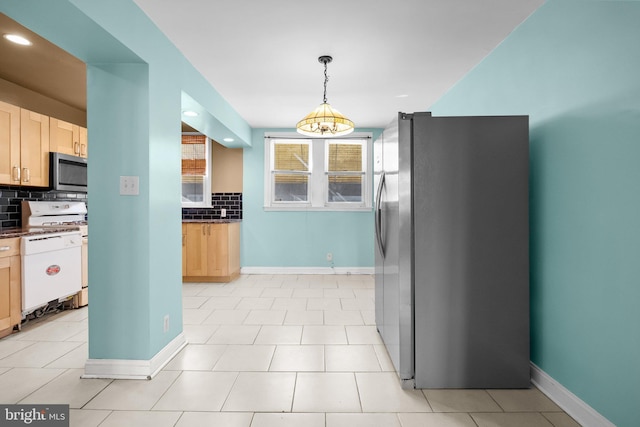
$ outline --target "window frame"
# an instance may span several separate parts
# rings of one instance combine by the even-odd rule
[[[373,198],[372,191],[372,134],[367,132],[353,133],[346,137],[318,138],[306,137],[293,132],[285,133],[265,133],[264,142],[264,211],[371,211]],[[308,198],[307,202],[281,202],[273,200],[274,194],[273,145],[278,142],[295,141],[308,141],[310,148],[309,152],[310,162],[309,167]],[[354,142],[358,140],[362,141],[363,176],[362,191],[362,201],[356,202],[329,202],[328,197],[328,187],[329,183],[328,160],[329,144],[341,141]]]
[[[211,159],[211,139],[205,135],[205,158],[206,164],[205,171],[205,175],[190,175],[193,176],[203,176],[203,200],[200,202],[185,201],[181,198],[181,204],[182,208],[209,208],[212,206],[211,183],[212,170]],[[196,132],[182,132],[181,135],[203,135],[202,133]],[[183,196],[182,189],[183,176],[181,172],[181,197]]]
[[[328,138],[325,139],[324,156],[324,189],[323,194],[326,206],[331,206],[338,207],[345,206],[366,205],[366,200],[368,196],[367,191],[367,173],[368,167],[367,160],[369,159],[367,145],[367,140],[358,138]],[[354,145],[356,144],[361,145],[362,152],[360,162],[361,171],[329,171],[330,155],[330,145],[339,141],[343,141],[345,145],[349,144]],[[360,193],[361,201],[357,202],[335,202],[329,201],[329,180],[330,176],[361,176],[361,186]]]
[[[270,177],[270,188],[271,194],[270,199],[272,205],[285,207],[292,206],[307,205],[311,203],[311,191],[314,162],[313,144],[306,138],[292,139],[275,139],[271,142],[269,152],[270,159],[269,163]],[[308,145],[307,171],[301,170],[275,170],[275,149],[277,144]],[[276,175],[294,175],[307,176],[307,201],[286,201],[272,200],[275,196],[275,187],[276,183],[274,179]],[[302,159],[298,160],[303,163]]]

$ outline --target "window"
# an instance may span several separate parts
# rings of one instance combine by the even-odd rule
[[[371,135],[351,135],[345,139],[333,138],[329,139],[301,138],[294,136],[299,134],[265,135],[265,209],[270,210],[368,210],[371,206],[370,167],[368,163]]]
[[[309,202],[309,178],[311,174],[311,170],[309,166],[311,160],[310,145],[308,141],[300,140],[301,141],[292,140],[290,141],[274,141],[271,147],[271,156],[273,161],[272,172],[272,181],[273,185],[272,189],[273,199],[274,203],[290,203]]]
[[[182,133],[182,207],[207,207],[211,206],[211,195],[209,173],[209,164],[210,140],[204,135],[200,134]]]
[[[366,168],[366,158],[363,154],[364,150],[364,141],[337,141],[331,140],[326,142],[328,148],[325,150],[327,157],[325,164],[327,185],[327,203],[362,203],[365,197],[364,190],[365,186]]]

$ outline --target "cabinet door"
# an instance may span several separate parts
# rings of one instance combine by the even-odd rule
[[[20,185],[19,177],[20,163],[20,108],[0,101],[0,184],[13,185]]]
[[[84,158],[88,158],[88,135],[87,128],[81,127],[79,127],[79,138],[80,148],[79,146],[80,152],[80,156]]]
[[[187,276],[206,276],[207,274],[208,239],[207,230],[207,224],[200,224],[195,223],[191,224],[186,224],[187,230],[187,239],[186,244],[187,248],[186,273]]]
[[[228,273],[228,233],[227,224],[207,224],[208,250],[207,266],[208,276],[226,276]]]
[[[7,330],[10,332],[14,325],[19,324],[21,320],[20,257],[18,256],[11,256],[9,257],[0,258],[0,336],[6,335]]]
[[[187,274],[187,267],[186,269],[187,261],[187,244],[186,246],[187,239],[187,224],[182,224],[182,276],[186,276]]]
[[[229,223],[228,226],[228,270],[229,268],[227,275],[231,276],[235,274],[239,274],[240,268],[240,223]]]
[[[183,276],[188,277],[207,277],[212,278],[229,276],[230,272],[229,267],[229,233],[228,224],[216,224],[209,223],[203,224],[193,223],[183,224]]]
[[[20,126],[21,154],[20,153],[22,171],[21,176],[21,185],[44,187],[48,186],[49,182],[49,117],[25,109],[21,109],[21,122]]]
[[[50,123],[50,151],[54,152],[58,152],[71,155],[80,156],[81,152],[80,133],[80,127],[76,125],[57,119],[51,118]]]

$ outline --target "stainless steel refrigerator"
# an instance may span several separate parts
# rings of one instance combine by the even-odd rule
[[[374,143],[375,233],[375,312],[376,324],[404,388],[526,388],[530,386],[529,359],[528,120],[527,116],[466,117],[435,117],[428,113],[399,114]]]

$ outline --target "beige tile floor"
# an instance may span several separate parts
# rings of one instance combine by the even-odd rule
[[[84,427],[133,426],[312,427],[574,427],[579,425],[537,389],[517,390],[402,390],[387,354],[374,326],[374,285],[372,276],[361,275],[295,276],[244,275],[231,284],[183,284],[184,332],[189,343],[152,381],[80,379],[87,356],[87,308],[55,314],[38,323],[27,324],[22,332],[0,340],[0,403],[60,403],[71,404],[71,426]]]

